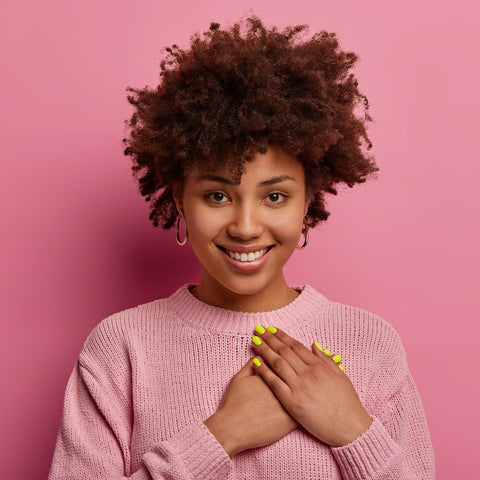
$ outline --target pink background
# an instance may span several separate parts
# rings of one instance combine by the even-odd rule
[[[176,246],[174,232],[155,229],[149,224],[147,209],[131,177],[128,159],[122,153],[123,120],[131,114],[124,87],[156,84],[163,47],[176,42],[186,47],[190,32],[206,30],[210,21],[231,22],[252,10],[270,24],[310,23],[312,32],[323,28],[337,32],[342,46],[361,55],[356,75],[372,106],[374,151],[381,169],[377,180],[351,190],[344,189],[329,201],[331,220],[314,232],[306,251],[295,253],[286,271],[290,284],[312,284],[329,298],[375,311],[393,324],[403,338],[411,368],[424,403],[436,454],[438,480],[478,478],[479,386],[479,215],[477,189],[479,166],[479,12],[472,2],[364,1],[360,2],[305,0],[285,3],[271,0],[228,2],[218,0],[161,2],[155,1],[84,0],[80,2],[57,0],[17,2],[3,0],[0,5],[1,108],[0,183],[0,265],[1,439],[1,480],[46,478],[59,424],[65,384],[88,332],[107,314],[169,294],[184,282],[198,280],[199,268],[190,250]]]

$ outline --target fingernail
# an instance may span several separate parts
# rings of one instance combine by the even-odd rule
[[[338,364],[339,363],[342,361],[342,357],[339,355],[334,355],[333,357],[332,355],[332,360],[333,358],[334,362]]]
[[[278,331],[277,330],[276,328],[272,326],[268,326],[267,329],[270,333],[274,334]]]
[[[344,371],[344,367],[342,365],[338,365],[339,369],[342,371]]]
[[[259,346],[262,342],[259,337],[255,336],[252,337],[252,341],[255,345]]]
[[[259,325],[258,324],[255,328],[255,331],[259,334],[264,334],[266,330],[265,329],[263,326]]]
[[[261,365],[261,362],[256,358],[253,359],[253,364],[258,367],[262,366]]]
[[[323,351],[323,350],[319,343],[317,342],[315,342],[315,346],[320,350]]]
[[[328,349],[324,349],[323,351],[326,355],[330,356],[331,354],[331,353]]]

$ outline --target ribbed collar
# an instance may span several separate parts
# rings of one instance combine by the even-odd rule
[[[292,327],[308,323],[310,318],[318,313],[320,307],[325,306],[329,301],[320,293],[310,286],[296,287],[301,293],[290,303],[284,307],[273,311],[253,313],[233,311],[207,304],[197,299],[188,289],[194,285],[183,285],[166,300],[170,309],[180,322],[203,331],[233,334],[251,334],[254,327],[258,324],[266,326],[271,325],[287,330]]]

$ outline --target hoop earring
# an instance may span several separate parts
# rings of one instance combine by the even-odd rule
[[[309,239],[308,226],[304,218],[303,223],[303,227],[302,232],[304,235],[304,242],[300,247],[297,243],[296,249],[301,250],[302,250],[307,246]]]
[[[179,233],[180,219],[185,217],[183,215],[180,211],[178,218],[177,217],[176,232],[176,240],[178,244],[178,245],[182,246],[186,244],[188,240],[188,231],[186,225],[185,228],[185,237],[183,241],[179,239]]]

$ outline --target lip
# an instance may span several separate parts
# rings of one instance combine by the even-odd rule
[[[235,252],[242,253],[249,253],[258,251],[262,250],[266,250],[273,246],[272,244],[268,245],[248,246],[249,247],[244,246],[234,245],[222,245],[218,244],[217,247]]]
[[[242,247],[241,248],[236,246],[233,248],[229,248],[225,246],[221,246],[217,245],[217,246],[222,253],[226,261],[236,270],[245,273],[249,273],[257,271],[261,269],[265,263],[273,247],[273,245],[268,246]],[[241,253],[248,253],[253,252],[264,249],[267,249],[267,252],[262,256],[255,260],[248,262],[242,262],[231,257],[224,249],[225,249]]]

